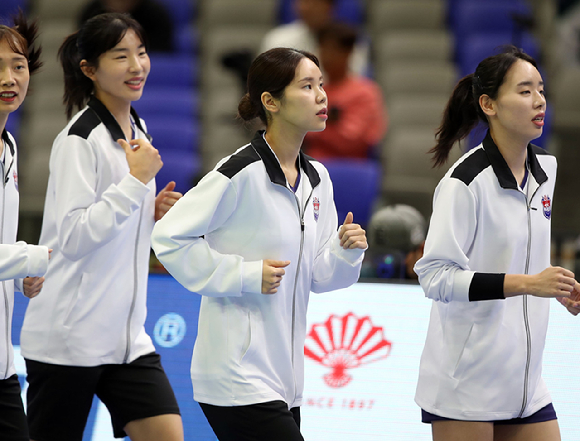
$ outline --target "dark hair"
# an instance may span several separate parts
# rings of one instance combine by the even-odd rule
[[[525,61],[537,68],[535,60],[520,49],[510,45],[502,47],[502,52],[487,58],[480,62],[474,73],[468,75],[461,79],[455,87],[444,111],[442,122],[436,133],[437,144],[428,152],[433,154],[434,167],[442,166],[446,161],[450,151],[454,144],[468,136],[471,131],[480,121],[488,125],[488,121],[479,104],[479,97],[486,94],[493,100],[497,99],[499,88],[504,82],[507,73],[514,63],[519,60]]]
[[[104,53],[115,47],[124,37],[128,29],[132,29],[147,48],[148,44],[144,31],[140,24],[127,14],[119,13],[104,13],[87,20],[82,26],[80,30],[68,36],[59,49],[58,56],[64,71],[64,92],[63,101],[66,106],[66,114],[69,119],[75,106],[81,109],[86,103],[93,91],[93,81],[85,76],[80,67],[81,60],[86,60],[90,66],[98,67],[98,59]]]
[[[316,56],[308,52],[290,48],[275,48],[267,51],[256,57],[249,69],[247,83],[247,92],[242,98],[238,106],[238,117],[245,121],[250,121],[258,116],[264,124],[268,125],[268,117],[261,101],[261,97],[264,92],[269,92],[274,98],[279,99],[283,98],[284,90],[292,81],[296,74],[296,69],[298,65],[303,58],[307,58],[311,60],[319,67],[319,62]]]
[[[357,39],[357,32],[355,28],[345,23],[337,22],[332,22],[322,28],[317,35],[319,44],[320,44],[327,40],[336,42],[341,48],[348,51],[352,51]]]
[[[14,27],[9,27],[5,25],[0,25],[0,41],[6,40],[11,50],[23,56],[27,59],[29,72],[32,76],[42,65],[42,62],[40,61],[41,47],[33,47],[38,35],[38,27],[37,20],[28,22],[21,9],[13,19]]]

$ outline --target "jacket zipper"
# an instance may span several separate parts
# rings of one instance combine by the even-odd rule
[[[293,289],[292,306],[292,316],[291,339],[291,354],[292,370],[294,378],[294,396],[291,401],[293,402],[296,396],[296,381],[294,365],[295,328],[295,316],[296,292],[302,257],[304,241],[304,234],[305,228],[304,217],[304,213],[315,188],[312,188],[302,210],[299,200],[295,193],[286,186],[282,186],[291,191],[295,199],[300,219],[301,237],[299,254]]]
[[[9,358],[10,354],[9,348],[11,343],[9,337],[9,305],[8,296],[6,290],[5,281],[2,281],[2,287],[4,300],[5,310],[5,325],[6,347],[6,366],[5,371],[2,378],[6,378],[8,371],[10,362]],[[7,180],[4,176],[4,164],[2,164],[2,174],[3,190],[2,207],[0,229],[0,243],[3,243],[4,222],[5,214],[6,185]],[[4,148],[8,147],[5,144]]]
[[[300,216],[301,238],[299,255],[295,277],[292,302],[292,328],[291,337],[292,335],[291,343],[292,353],[291,351],[292,368],[294,379],[294,396],[292,402],[295,400],[297,392],[296,389],[296,381],[294,365],[295,354],[294,350],[295,344],[295,316],[296,294],[297,287],[300,270],[300,266],[302,258],[304,241],[305,224],[304,221],[304,214],[309,201],[313,193],[314,189],[312,188],[303,208],[300,207],[300,202],[296,196],[295,197]]]
[[[524,323],[526,331],[527,347],[526,366],[524,376],[524,389],[523,393],[522,406],[518,417],[522,417],[526,406],[527,400],[529,376],[529,369],[531,361],[531,337],[528,313],[528,294],[523,294],[523,305]],[[524,274],[528,274],[529,268],[531,245],[531,237],[532,233],[531,228],[531,201],[539,189],[539,185],[533,193],[529,200],[527,199],[527,195],[525,195],[526,199],[526,203],[528,226],[528,237],[525,270]]]
[[[142,209],[140,209],[139,220],[138,224],[136,237],[135,241],[134,264],[134,287],[132,300],[127,322],[126,338],[127,338],[126,346],[126,350],[124,358],[123,363],[127,363],[130,354],[131,338],[131,322],[132,316],[134,312],[136,302],[138,287],[138,247],[140,234],[140,230],[142,221]]]

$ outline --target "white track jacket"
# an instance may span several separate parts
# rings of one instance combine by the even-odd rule
[[[127,363],[155,350],[150,338],[145,332],[146,298],[150,250],[150,236],[154,223],[155,180],[145,185],[129,174],[125,151],[115,140],[125,137],[118,123],[102,103],[93,97],[86,108],[80,111],[55,139],[50,158],[50,172],[40,242],[54,250],[42,294],[31,300],[27,309],[21,335],[21,349],[25,358],[52,364],[83,366]],[[132,113],[137,124],[136,137],[146,138],[137,115]]]
[[[361,249],[345,250],[340,247],[337,231],[337,217],[329,173],[320,163],[300,153],[299,159],[301,178],[296,194],[290,189],[277,158],[264,139],[263,132],[258,132],[251,143],[223,160],[176,204],[153,229],[152,244],[159,259],[176,279],[189,290],[202,295],[197,339],[194,349],[191,370],[195,401],[222,406],[246,405],[276,400],[285,400],[289,408],[301,405],[302,398],[307,305],[310,291],[318,293],[346,287],[357,281],[364,253]],[[290,260],[277,293],[270,295],[261,294],[263,259]]]
[[[0,303],[0,380],[6,379],[15,373],[13,349],[11,336],[12,318],[14,303],[14,291],[22,291],[22,279],[26,277],[43,276],[47,270],[48,260],[48,248],[43,246],[29,245],[21,241],[16,242],[18,224],[19,202],[16,143],[10,134],[5,129],[1,135],[4,142],[4,161],[0,163],[2,186],[0,190],[0,281],[2,296]]]
[[[548,321],[550,300],[529,295],[504,298],[503,285],[505,274],[537,274],[550,265],[550,232],[552,203],[556,172],[556,159],[539,148],[529,144],[527,153],[529,174],[523,190],[519,186],[489,133],[483,143],[460,158],[447,173],[435,190],[434,207],[424,255],[414,266],[426,296],[434,300],[426,342],[421,360],[416,402],[427,412],[453,419],[487,421],[529,416],[552,401],[542,377],[542,358]]]

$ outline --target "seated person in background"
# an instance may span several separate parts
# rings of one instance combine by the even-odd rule
[[[333,9],[337,0],[294,0],[293,6],[299,19],[291,23],[278,26],[267,33],[263,39],[260,53],[275,47],[289,47],[309,51],[319,56],[317,33],[332,21]],[[353,72],[364,76],[368,72],[369,58],[369,50],[368,43],[362,41],[357,44],[349,61],[350,67]]]
[[[92,0],[82,8],[78,24],[79,29],[86,20],[100,14],[108,12],[127,13],[131,15],[143,28],[148,38],[148,52],[169,52],[173,51],[173,21],[167,9],[161,4],[155,0]]]
[[[361,272],[361,277],[368,278],[409,279],[418,280],[413,268],[416,262],[423,256],[426,233],[426,221],[422,214],[416,209],[408,205],[399,204],[380,208],[371,218],[368,229],[369,246]]]
[[[307,133],[305,140],[306,152],[315,158],[321,160],[328,158],[368,158],[372,148],[380,141],[387,129],[387,116],[380,87],[373,81],[365,77],[350,73],[348,63],[358,35],[352,27],[341,23],[330,23],[319,32],[319,57],[324,74],[324,86],[329,102],[327,126],[324,131]]]

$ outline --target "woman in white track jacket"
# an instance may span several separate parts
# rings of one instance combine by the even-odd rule
[[[0,165],[2,184],[0,191],[0,291],[2,295],[0,302],[0,432],[2,439],[23,441],[29,439],[26,417],[20,394],[20,386],[15,367],[11,333],[15,291],[23,292],[27,297],[35,297],[42,287],[49,260],[49,252],[47,247],[30,245],[20,241],[16,243],[19,207],[18,176],[18,153],[15,140],[5,128],[9,115],[19,108],[27,94],[30,76],[42,65],[39,59],[40,49],[32,47],[37,33],[36,24],[28,24],[22,14],[14,20],[14,28],[0,24]]]
[[[437,145],[431,150],[437,165],[443,164],[453,144],[466,136],[479,120],[489,124],[489,131],[483,143],[460,158],[447,173],[435,191],[433,212],[424,254],[415,267],[426,296],[434,300],[426,342],[421,361],[416,400],[423,410],[423,422],[432,423],[433,440],[490,440],[553,441],[560,439],[558,424],[549,393],[541,377],[542,357],[548,320],[549,297],[557,297],[574,315],[580,311],[578,300],[580,286],[569,270],[550,266],[550,220],[556,172],[556,159],[528,142],[541,136],[546,108],[543,82],[533,59],[513,47],[504,52],[483,60],[475,72],[460,81],[450,99],[438,134]]]
[[[202,295],[198,336],[194,350],[191,371],[194,393],[220,441],[229,440],[303,440],[299,428],[299,408],[302,398],[306,311],[310,292],[324,292],[348,286],[357,281],[366,243],[365,232],[353,220],[350,212],[339,231],[329,175],[322,165],[299,151],[307,131],[324,130],[327,105],[317,58],[307,52],[278,48],[259,55],[249,72],[248,91],[239,106],[239,116],[248,121],[259,116],[268,128],[258,132],[252,142],[223,160],[175,205],[154,228],[152,243],[157,256],[175,278],[187,288]]]
[[[115,437],[129,436],[133,441],[156,439],[183,441],[182,425],[177,403],[150,338],[145,331],[147,283],[150,252],[150,236],[155,220],[163,216],[165,203],[173,200],[166,187],[156,198],[155,176],[162,165],[159,153],[151,144],[143,122],[132,109],[131,103],[141,97],[150,66],[142,27],[125,14],[102,14],[87,21],[79,31],[67,37],[58,52],[65,76],[65,101],[69,118],[75,106],[81,108],[54,141],[49,164],[50,172],[40,241],[54,249],[53,265],[49,267],[44,295],[31,301],[27,309],[21,335],[22,353],[26,360],[29,385],[27,406],[31,440],[81,440],[94,395],[98,396],[110,411]]]

